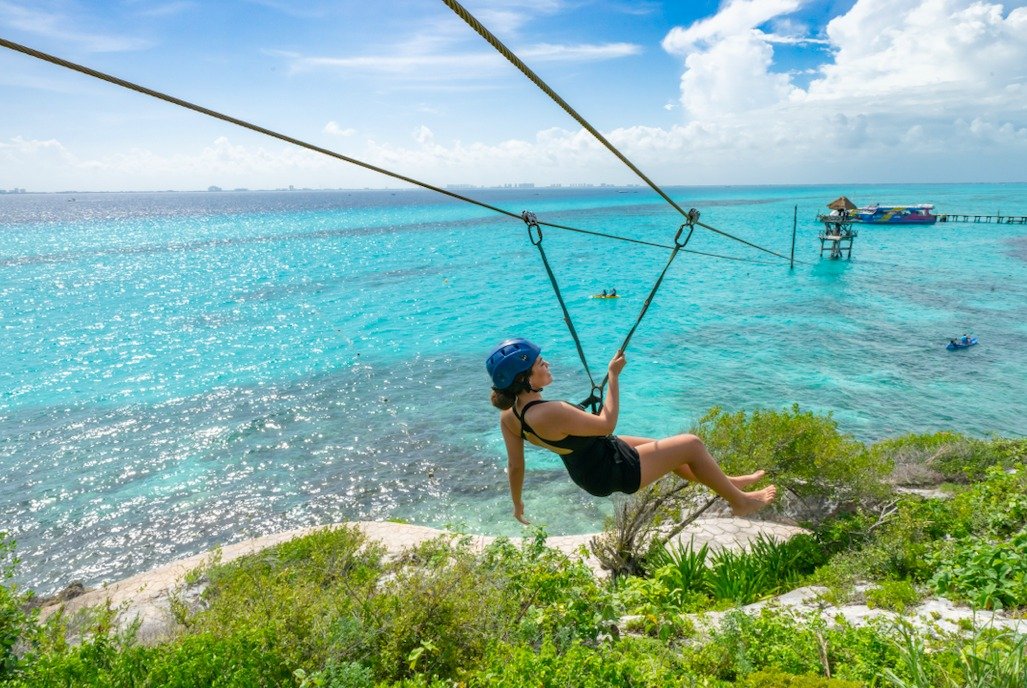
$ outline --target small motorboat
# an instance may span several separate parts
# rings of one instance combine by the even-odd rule
[[[972,337],[961,337],[957,339],[951,339],[946,347],[949,350],[965,349],[978,344],[978,338],[974,336]]]

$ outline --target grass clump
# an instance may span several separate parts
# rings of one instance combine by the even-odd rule
[[[877,586],[870,589],[866,592],[866,603],[871,608],[880,608],[902,613],[909,607],[913,606],[920,602],[921,597],[912,583],[908,581],[882,581]]]

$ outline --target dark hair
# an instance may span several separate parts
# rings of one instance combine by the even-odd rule
[[[518,394],[525,391],[531,391],[531,387],[528,380],[532,371],[528,370],[518,374],[514,377],[514,381],[507,387],[501,390],[493,388],[491,396],[491,403],[497,408],[501,410],[506,410],[512,408]]]

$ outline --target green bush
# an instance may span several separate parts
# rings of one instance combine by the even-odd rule
[[[862,683],[819,676],[797,676],[774,670],[768,670],[755,673],[736,683],[737,688],[861,688]]]
[[[879,456],[867,451],[859,441],[838,431],[837,424],[831,416],[822,416],[800,410],[797,404],[789,410],[757,410],[747,414],[742,411],[730,414],[715,406],[701,419],[693,430],[702,438],[711,452],[729,473],[745,473],[761,468],[765,468],[779,486],[803,498],[813,501],[829,499],[839,504],[853,504],[878,500],[889,492],[883,480],[891,470],[891,464]]]
[[[899,688],[1022,688],[1027,685],[1027,635],[987,628],[977,628],[969,635],[952,635],[925,641],[925,637],[907,623],[899,623],[897,627],[898,635],[896,642],[900,649],[899,662],[892,667],[882,667],[882,677],[892,686]]]
[[[939,593],[950,595],[970,603],[979,608],[996,609],[1027,606],[1027,528],[1007,540],[976,537],[968,537],[948,543],[933,559],[936,570],[929,584]]]
[[[870,451],[881,459],[892,462],[897,466],[913,466],[934,473],[943,480],[955,482],[974,482],[984,478],[988,470],[994,467],[1010,467],[1027,460],[1027,440],[998,438],[990,440],[974,439],[954,432],[939,432],[931,434],[911,434],[880,441],[871,447]]]
[[[523,646],[499,646],[485,658],[481,666],[463,676],[468,688],[520,688],[527,686],[542,688],[608,688],[612,686],[628,686],[640,688],[682,688],[708,684],[685,671],[681,661],[681,655],[656,642],[639,639],[628,639],[613,645],[601,645],[593,648],[575,642],[562,651],[547,642],[537,649]]]
[[[481,656],[492,642],[504,639],[510,635],[518,612],[513,600],[503,595],[503,581],[492,578],[464,546],[450,550],[447,562],[430,556],[421,563],[409,563],[392,569],[362,613],[361,622],[367,651],[362,654],[379,680],[396,681],[419,673],[450,676],[460,667],[468,665]],[[442,547],[440,542],[418,548],[423,555],[429,547]]]
[[[213,566],[204,573],[210,581],[203,593],[204,609],[184,618],[189,633],[222,636],[251,636],[256,629],[267,642],[268,651],[281,656],[288,665],[296,667],[322,666],[332,658],[356,659],[364,649],[360,624],[384,567],[382,547],[369,545],[359,529],[347,527],[321,530],[226,564]]]
[[[855,627],[843,621],[830,625],[818,615],[799,616],[792,612],[774,608],[766,608],[751,616],[739,611],[727,613],[718,629],[711,633],[710,641],[696,650],[690,659],[689,670],[700,675],[708,675],[721,680],[737,681],[761,671],[776,671],[795,676],[822,676],[825,672],[825,661],[833,678],[872,684],[883,666],[893,666],[898,657],[898,649],[893,641],[876,626]]]
[[[1021,466],[1014,468],[993,467],[986,472],[985,479],[955,496],[953,510],[957,509],[966,528],[958,532],[950,528],[948,534],[957,537],[972,534],[1006,537],[1027,526],[1027,468]]]
[[[534,538],[526,538],[519,548],[500,538],[486,549],[481,559],[483,568],[489,578],[502,584],[501,596],[516,607],[515,619],[519,619],[517,633],[521,639],[536,646],[548,638],[559,648],[573,641],[590,642],[610,628],[617,616],[611,591],[599,583],[582,558],[572,560],[561,552],[545,545],[545,532],[538,529]]]
[[[26,612],[24,608],[28,600],[27,594],[20,592],[17,586],[11,582],[19,562],[15,554],[15,543],[6,532],[0,531],[0,681],[16,674],[19,662],[17,651],[19,643],[31,642],[34,635],[36,612]]]

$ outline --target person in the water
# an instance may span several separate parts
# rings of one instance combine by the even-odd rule
[[[500,424],[508,456],[509,482],[515,518],[526,524],[522,494],[524,475],[524,440],[560,455],[573,482],[594,496],[607,496],[614,492],[633,493],[673,471],[682,478],[704,484],[726,500],[736,516],[745,516],[764,508],[776,497],[775,485],[749,492],[742,491],[766,475],[762,470],[746,476],[726,476],[696,435],[684,434],[662,439],[613,435],[619,415],[619,374],[627,362],[622,353],[617,354],[609,363],[609,387],[602,411],[596,416],[566,402],[542,400],[542,390],[553,381],[548,362],[543,359],[540,348],[527,339],[508,339],[494,348],[486,360],[486,369],[492,381],[492,404],[501,411]]]

